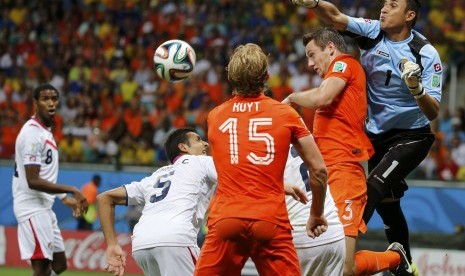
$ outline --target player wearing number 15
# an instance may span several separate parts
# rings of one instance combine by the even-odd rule
[[[313,193],[313,200],[307,224],[307,234],[312,237],[318,236],[326,230],[327,222],[323,215],[326,189],[326,167],[317,146],[298,113],[293,109],[264,95],[265,83],[268,77],[268,58],[258,45],[252,44],[237,46],[231,57],[227,68],[229,80],[234,97],[211,111],[208,117],[208,138],[211,145],[212,156],[218,173],[218,184],[217,191],[212,203],[207,224],[209,230],[196,267],[195,275],[240,275],[243,265],[249,257],[253,260],[260,275],[300,275],[299,261],[292,241],[291,228],[287,213],[284,194],[283,175],[290,143],[293,143],[307,165],[312,176],[310,186]]]
[[[76,187],[56,184],[58,173],[58,149],[51,130],[54,115],[57,110],[59,99],[58,91],[51,84],[42,84],[35,88],[33,101],[35,112],[34,116],[24,124],[16,140],[15,149],[15,169],[12,180],[13,202],[14,211],[18,224],[18,237],[21,259],[31,261],[33,275],[57,275],[67,269],[64,243],[57,222],[56,214],[51,210],[56,196],[71,209],[76,217],[87,211],[87,200]],[[65,193],[70,193],[74,196],[69,198]]]

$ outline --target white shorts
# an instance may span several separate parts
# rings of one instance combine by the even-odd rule
[[[18,224],[18,242],[22,260],[27,260],[46,259],[53,260],[53,253],[58,252],[64,252],[65,250],[64,244],[60,229],[58,228],[57,219],[55,213],[50,210],[50,211],[38,214]]]
[[[345,238],[338,241],[318,246],[305,248],[296,248],[302,273],[302,275],[314,275],[337,276],[343,275],[343,271],[346,253],[345,242]]]
[[[149,276],[173,276],[177,275],[182,276],[189,275],[193,275],[195,267],[200,251],[200,249],[196,246],[184,247],[168,246],[137,250],[132,253],[133,257],[136,261],[139,267],[144,271],[144,275]]]

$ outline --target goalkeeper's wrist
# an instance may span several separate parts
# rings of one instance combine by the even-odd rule
[[[416,99],[419,99],[425,96],[426,93],[423,87],[422,86],[421,92],[418,94],[414,95],[415,100]]]
[[[421,83],[417,83],[419,84],[415,87],[412,87],[408,86],[408,88],[411,94],[415,97],[419,96],[423,94],[424,94],[424,89]]]
[[[425,93],[426,95],[425,89],[421,83],[419,83],[417,87],[409,87],[410,93],[412,93],[413,97],[417,100],[423,98],[424,95],[425,97]]]

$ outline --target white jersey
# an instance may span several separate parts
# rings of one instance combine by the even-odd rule
[[[287,183],[297,185],[306,191],[309,199],[309,202],[305,205],[289,196],[286,196],[286,202],[289,218],[293,229],[292,233],[293,237],[293,241],[296,248],[312,247],[330,243],[343,239],[345,238],[343,227],[338,216],[338,211],[328,188],[327,190],[324,209],[324,215],[328,223],[328,228],[326,232],[314,239],[310,238],[307,234],[306,229],[307,222],[309,217],[312,198],[312,194],[309,183],[309,175],[308,168],[293,147],[291,147],[288,157],[284,173],[284,183]]]
[[[212,158],[207,156],[182,155],[171,165],[160,168],[150,176],[143,179],[139,182],[134,182],[124,186],[126,188],[128,205],[144,205],[141,217],[134,228],[132,240],[132,251],[160,246],[197,246],[197,234],[204,218],[205,213],[217,183],[217,175]]]
[[[25,166],[32,165],[40,165],[40,170],[39,177],[56,184],[58,173],[58,149],[51,130],[33,117],[25,123],[17,137],[15,148],[15,171],[12,180],[13,201],[14,205],[14,212],[18,222],[26,220],[32,216],[45,210],[51,210],[55,197],[55,195],[35,190],[29,188],[26,177]]]

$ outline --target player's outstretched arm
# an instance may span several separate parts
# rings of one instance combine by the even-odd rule
[[[29,165],[25,167],[26,177],[29,188],[43,192],[54,194],[72,194],[75,199],[80,212],[82,214],[86,213],[88,208],[88,203],[86,199],[80,191],[80,190],[73,186],[67,185],[58,185],[44,179],[40,177],[40,165]]]
[[[303,6],[313,9],[311,10],[316,14],[318,18],[324,22],[324,23],[333,25],[337,29],[341,31],[346,30],[348,23],[348,19],[347,15],[343,14],[335,5],[329,2],[320,0],[295,0],[291,1],[296,5]]]
[[[123,251],[118,243],[114,227],[115,209],[115,205],[122,205],[126,204],[126,190],[123,186],[115,189],[104,192],[98,195],[97,200],[98,212],[102,230],[107,244],[107,249],[106,253],[107,263],[106,270],[117,275],[123,275],[126,262],[126,258]]]
[[[293,144],[301,157],[307,166],[312,177],[310,179],[310,187],[312,191],[312,202],[309,219],[307,223],[307,232],[309,236],[313,238],[318,236],[326,230],[327,226],[327,222],[324,216],[324,207],[327,185],[327,170],[322,156],[312,136],[310,135],[299,139]]]
[[[291,94],[282,101],[282,103],[289,104],[294,103],[300,106],[312,109],[323,107],[330,105],[333,101],[344,89],[346,85],[346,81],[340,78],[336,77],[329,77],[323,81],[319,87],[304,91]]]

